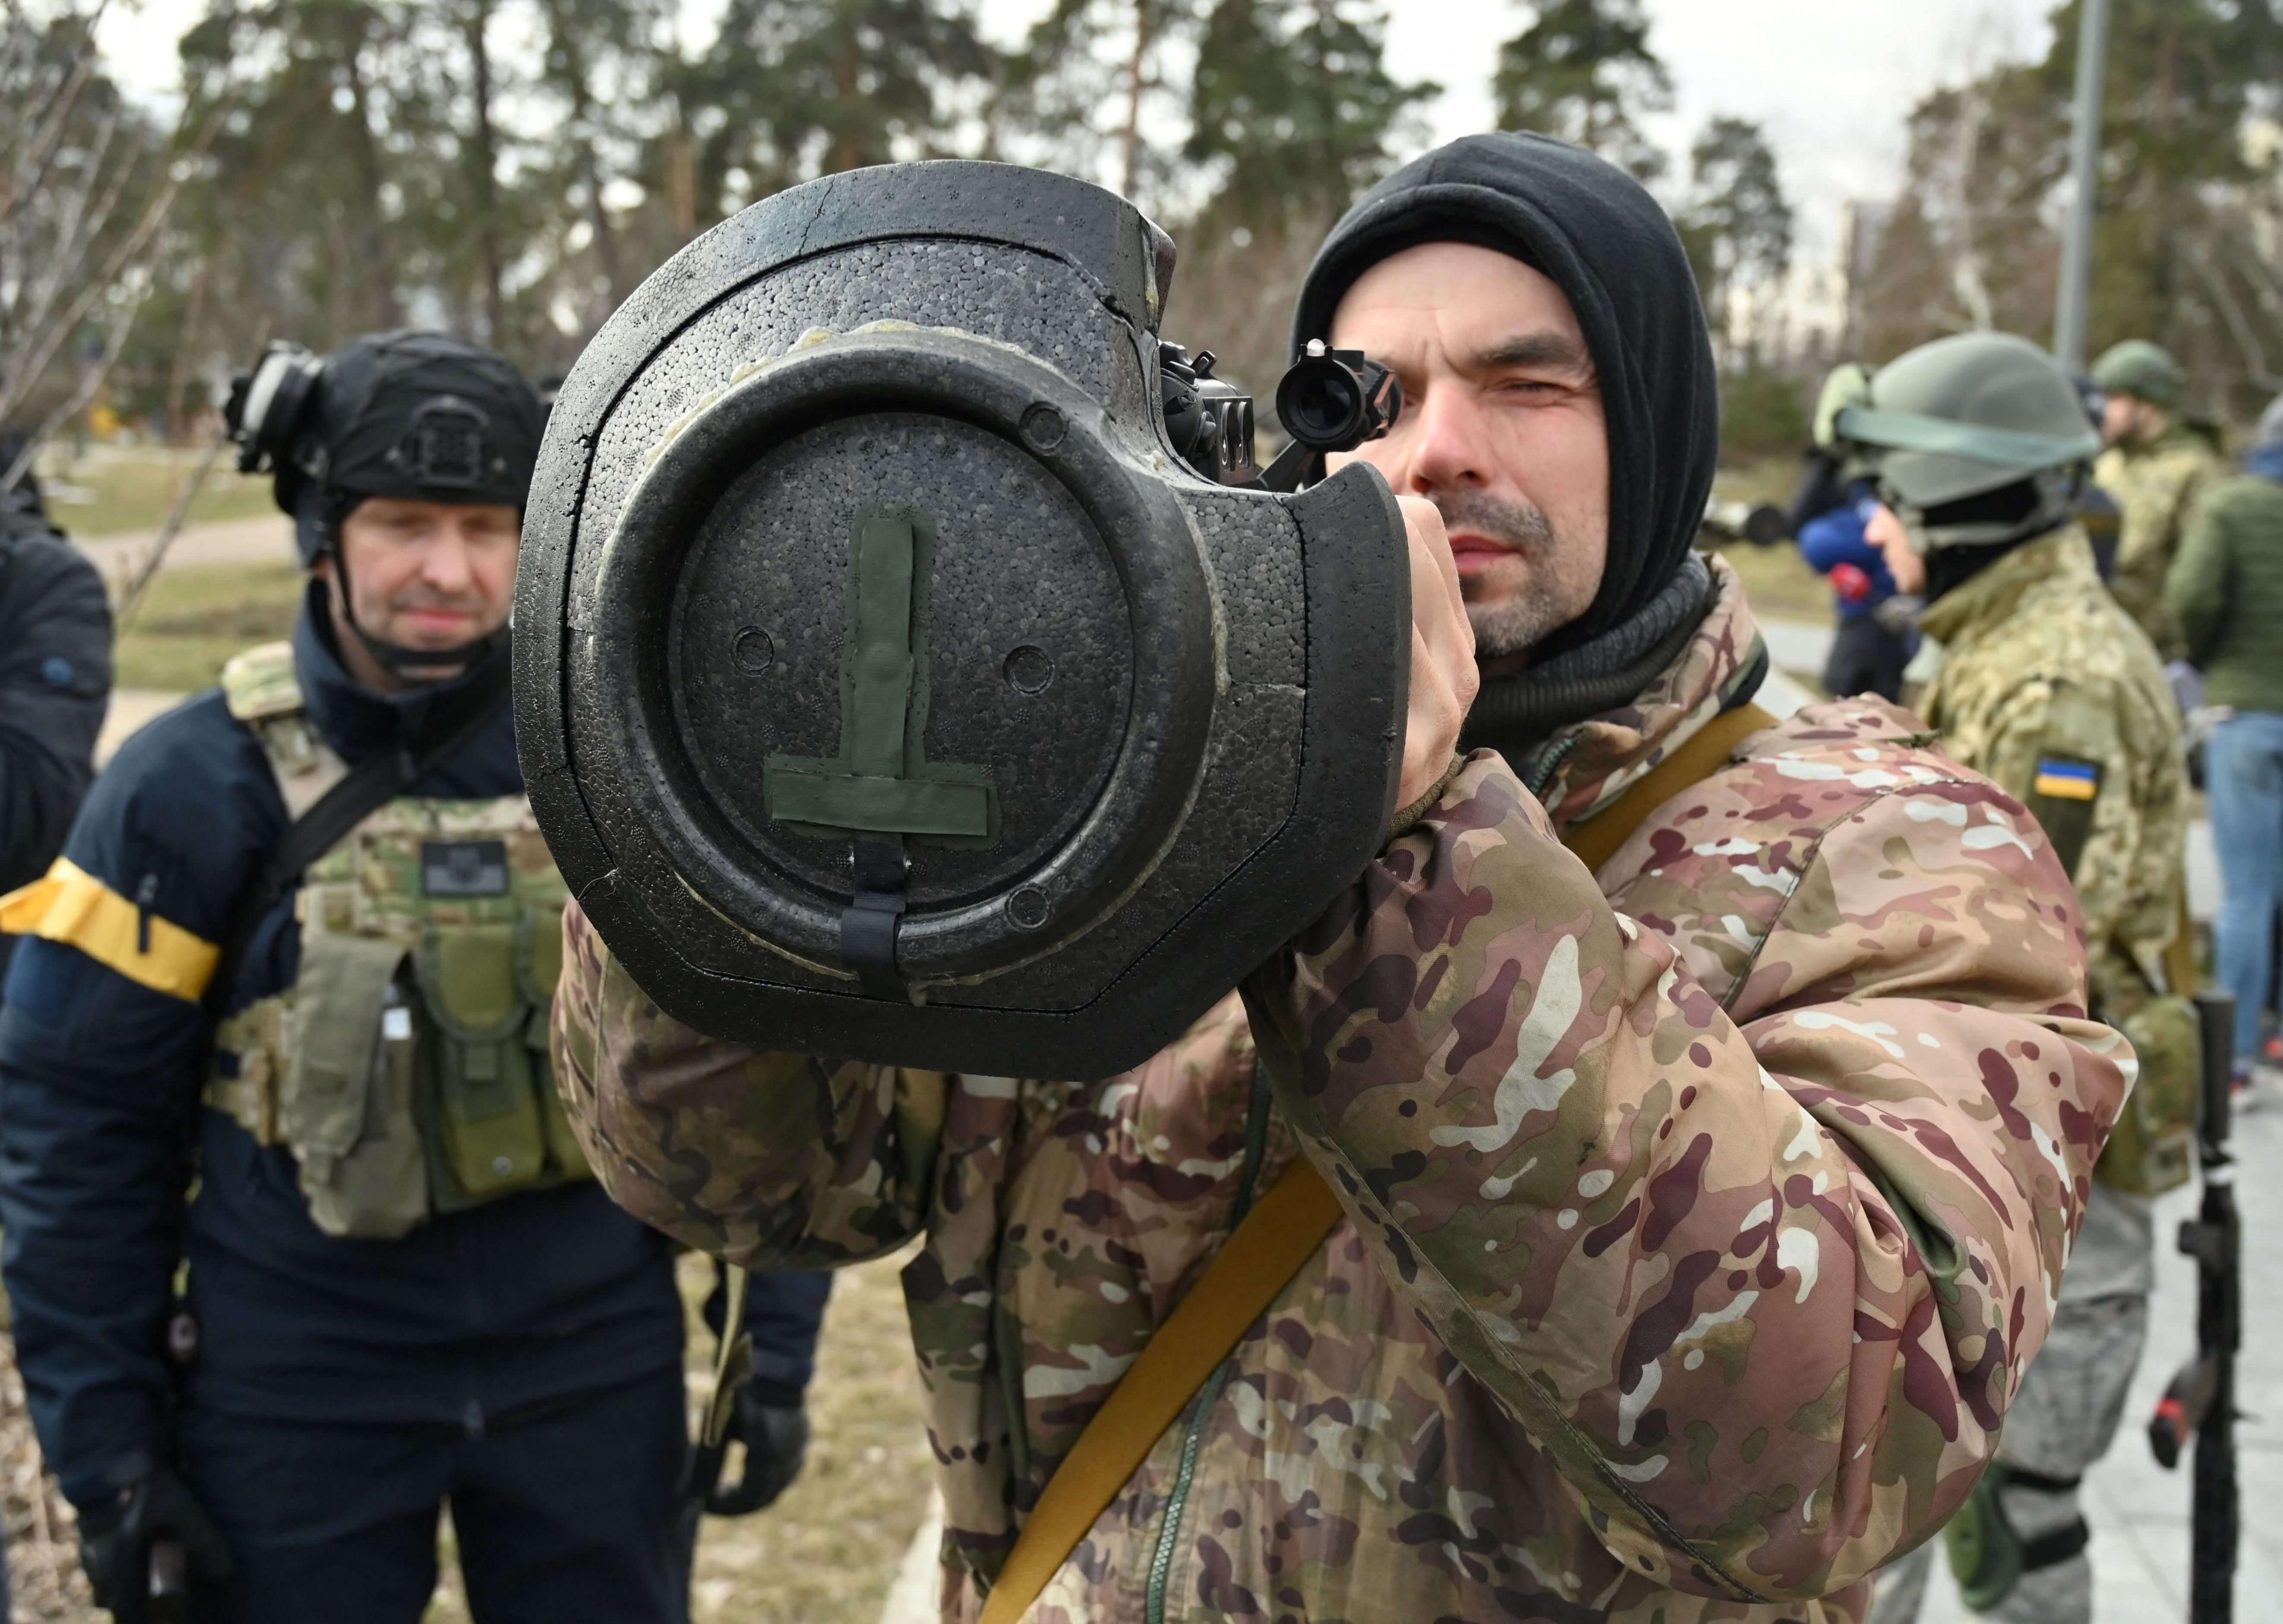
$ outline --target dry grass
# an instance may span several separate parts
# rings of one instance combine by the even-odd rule
[[[12,1340],[0,1338],[0,1511],[4,1511],[12,1624],[102,1624],[109,1616],[94,1609],[78,1558],[74,1513],[43,1471],[27,1410],[22,1383],[15,1364]]]
[[[204,454],[203,447],[175,449],[155,447],[91,447],[83,456],[70,457],[67,446],[53,445],[39,462],[38,475],[49,489],[49,508],[57,523],[79,539],[154,531],[165,519]],[[190,505],[186,523],[245,518],[277,511],[269,477],[238,475],[233,455],[226,452],[216,462]]]
[[[692,1587],[695,1624],[873,1624],[926,1505],[933,1466],[921,1423],[920,1391],[898,1274],[903,1256],[841,1271],[828,1310],[810,1404],[815,1435],[803,1477],[775,1507],[752,1518],[706,1519]],[[0,1342],[0,1472],[16,1624],[102,1624],[107,1616],[92,1609],[78,1565],[70,1511],[42,1475],[11,1348]],[[448,1527],[442,1549],[448,1572],[426,1624],[465,1624],[468,1616],[451,1564]],[[711,1277],[708,1259],[684,1258],[681,1274],[686,1300],[701,1302]],[[693,1379],[711,1357],[711,1337],[700,1332],[690,1339]]]
[[[695,1624],[875,1624],[904,1551],[925,1512],[935,1465],[922,1424],[922,1396],[899,1276],[907,1255],[839,1272],[824,1326],[810,1407],[815,1436],[802,1478],[775,1507],[755,1518],[707,1520],[698,1552],[692,1604]],[[685,1260],[685,1295],[704,1291],[705,1260]],[[693,1337],[693,1351],[703,1356],[708,1339]]]
[[[303,594],[305,576],[291,563],[249,564],[199,564],[164,569],[155,577],[133,626],[115,649],[119,687],[187,693],[212,686],[227,659],[251,646],[288,635]]]
[[[1829,622],[1835,611],[1832,588],[1828,581],[1805,566],[1795,545],[1788,541],[1760,548],[1746,542],[1728,542],[1718,551],[1737,571],[1756,614],[1762,619],[1782,619],[1819,624]]]

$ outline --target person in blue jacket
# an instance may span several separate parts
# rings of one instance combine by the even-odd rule
[[[323,359],[275,346],[231,403],[245,466],[273,469],[311,577],[292,641],[234,659],[222,684],[142,729],[98,779],[49,874],[0,901],[0,926],[19,936],[0,1014],[0,1255],[32,1416],[48,1461],[79,1513],[84,1559],[99,1602],[130,1624],[185,1564],[192,1618],[240,1624],[417,1624],[435,1585],[439,1511],[448,1499],[475,1618],[674,1624],[687,1616],[689,1469],[682,1309],[669,1241],[619,1212],[592,1180],[557,1102],[545,1040],[565,891],[525,802],[507,695],[508,625],[519,528],[543,418],[538,396],[502,357],[432,333],[361,338]],[[752,1376],[730,1410],[746,1471],[716,1508],[755,1510],[792,1479],[807,1437],[800,1407],[828,1286],[822,1275],[755,1281]]]
[[[1916,638],[1898,612],[1896,585],[1879,550],[1866,539],[1866,529],[1878,500],[1866,481],[1858,480],[1847,486],[1839,502],[1801,524],[1796,533],[1801,556],[1810,567],[1832,580],[1836,612],[1835,637],[1821,680],[1827,691],[1835,697],[1871,692],[1893,702],[1900,699],[1905,670],[1915,650]]]

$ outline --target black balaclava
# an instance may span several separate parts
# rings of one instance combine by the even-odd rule
[[[1407,248],[1442,240],[1492,247],[1547,275],[1568,298],[1598,372],[1608,429],[1609,511],[1607,564],[1597,596],[1584,614],[1537,646],[1530,670],[1485,683],[1474,721],[1503,720],[1494,742],[1506,749],[1517,732],[1542,731],[1624,703],[1639,689],[1613,694],[1626,680],[1654,678],[1648,657],[1673,654],[1709,605],[1709,576],[1689,562],[1712,482],[1719,432],[1716,371],[1698,291],[1678,233],[1660,206],[1634,179],[1593,154],[1539,135],[1503,133],[1465,137],[1410,163],[1370,190],[1334,228],[1305,278],[1294,312],[1293,354],[1310,339],[1327,338],[1339,300],[1370,267]]]
[[[277,459],[277,504],[294,517],[297,542],[305,565],[331,552],[346,602],[351,601],[339,542],[339,524],[365,497],[380,496],[472,505],[526,506],[545,419],[537,393],[509,361],[491,351],[440,333],[408,330],[359,337],[326,356],[310,407],[287,456]],[[386,642],[357,624],[352,606],[347,616],[352,629],[374,657],[391,667],[473,666],[500,641],[499,632],[453,650],[417,650]]]

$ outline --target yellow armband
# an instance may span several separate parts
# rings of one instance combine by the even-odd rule
[[[136,983],[160,993],[195,1003],[215,971],[220,948],[120,894],[67,859],[58,859],[47,875],[0,898],[0,933],[35,936],[73,947]]]

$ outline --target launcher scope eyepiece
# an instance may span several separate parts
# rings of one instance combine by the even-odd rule
[[[1276,408],[1279,419],[1293,439],[1317,453],[1346,452],[1367,441],[1383,437],[1401,414],[1402,387],[1391,370],[1360,350],[1330,350],[1322,340],[1311,340],[1301,359],[1287,370],[1277,388]]]

